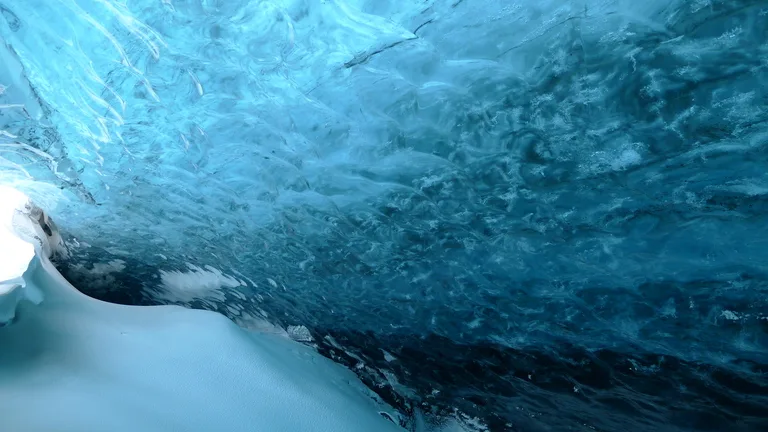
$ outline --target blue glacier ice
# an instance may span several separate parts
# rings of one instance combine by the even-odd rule
[[[0,0],[0,182],[27,193],[56,221],[64,239],[53,251],[56,267],[76,288],[98,299],[130,305],[176,305],[220,312],[244,328],[283,333],[348,367],[385,401],[399,409],[411,431],[451,421],[468,430],[768,431],[768,169],[768,0],[581,0],[563,1],[419,0]]]

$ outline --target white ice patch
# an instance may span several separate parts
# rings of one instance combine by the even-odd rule
[[[620,147],[603,151],[599,151],[592,154],[591,161],[581,168],[588,174],[595,174],[610,171],[623,171],[642,162],[642,157],[641,153],[645,147],[639,143],[621,145]]]
[[[313,338],[307,327],[301,325],[297,326],[288,326],[287,332],[290,338],[298,342],[313,342]]]
[[[120,273],[126,268],[125,261],[119,259],[115,259],[105,263],[94,263],[90,269],[80,263],[73,266],[75,270],[81,273],[86,273],[90,275],[89,281],[92,286],[107,289],[112,289],[116,283],[116,279],[112,275],[115,273]]]
[[[158,295],[160,299],[176,302],[186,303],[195,300],[212,300],[225,301],[224,289],[242,286],[241,282],[213,267],[206,265],[204,269],[190,264],[186,264],[191,271],[160,271],[160,276],[163,289]]]
[[[642,159],[641,155],[634,149],[626,149],[619,154],[617,158],[613,160],[612,164],[613,170],[622,170],[633,165],[639,164]]]
[[[384,350],[381,350],[383,354],[386,361],[388,362],[392,362],[398,359],[394,356],[390,353]]]
[[[108,274],[121,272],[126,268],[125,261],[117,259],[110,261],[106,263],[95,263],[91,270],[86,270],[94,276],[108,275]]]

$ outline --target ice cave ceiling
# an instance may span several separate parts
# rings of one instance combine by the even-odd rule
[[[768,425],[768,169],[768,0],[627,1],[371,0],[0,0],[0,181],[25,191],[52,215],[66,240],[56,264],[71,283],[93,297],[126,304],[173,304],[219,311],[247,329],[274,325],[355,371],[365,382],[405,412],[463,416],[492,430],[757,430]]]

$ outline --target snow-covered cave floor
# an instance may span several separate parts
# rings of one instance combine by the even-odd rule
[[[9,257],[29,261],[23,274],[12,275],[6,263],[5,283],[0,280],[0,308],[8,312],[0,332],[0,430],[32,432],[150,431],[308,431],[329,432],[390,431],[403,430],[383,416],[398,417],[392,410],[375,401],[372,395],[353,374],[304,346],[276,334],[247,332],[217,313],[171,306],[141,307],[110,304],[82,295],[58,273],[46,256],[49,238],[34,218],[29,218],[30,207],[17,199],[3,201],[15,204],[0,206],[3,235],[9,239],[21,231],[16,242],[4,242],[1,248],[18,247],[18,251],[5,251]]]

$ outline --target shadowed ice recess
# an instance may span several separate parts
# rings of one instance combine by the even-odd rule
[[[353,370],[361,380],[402,413],[404,428],[420,432],[447,421],[468,431],[767,431],[768,425],[768,0],[519,0],[0,0],[0,182],[25,192],[55,219],[65,243],[55,251],[55,265],[71,283],[91,297],[132,305],[170,304],[219,311],[244,328],[284,333]]]

